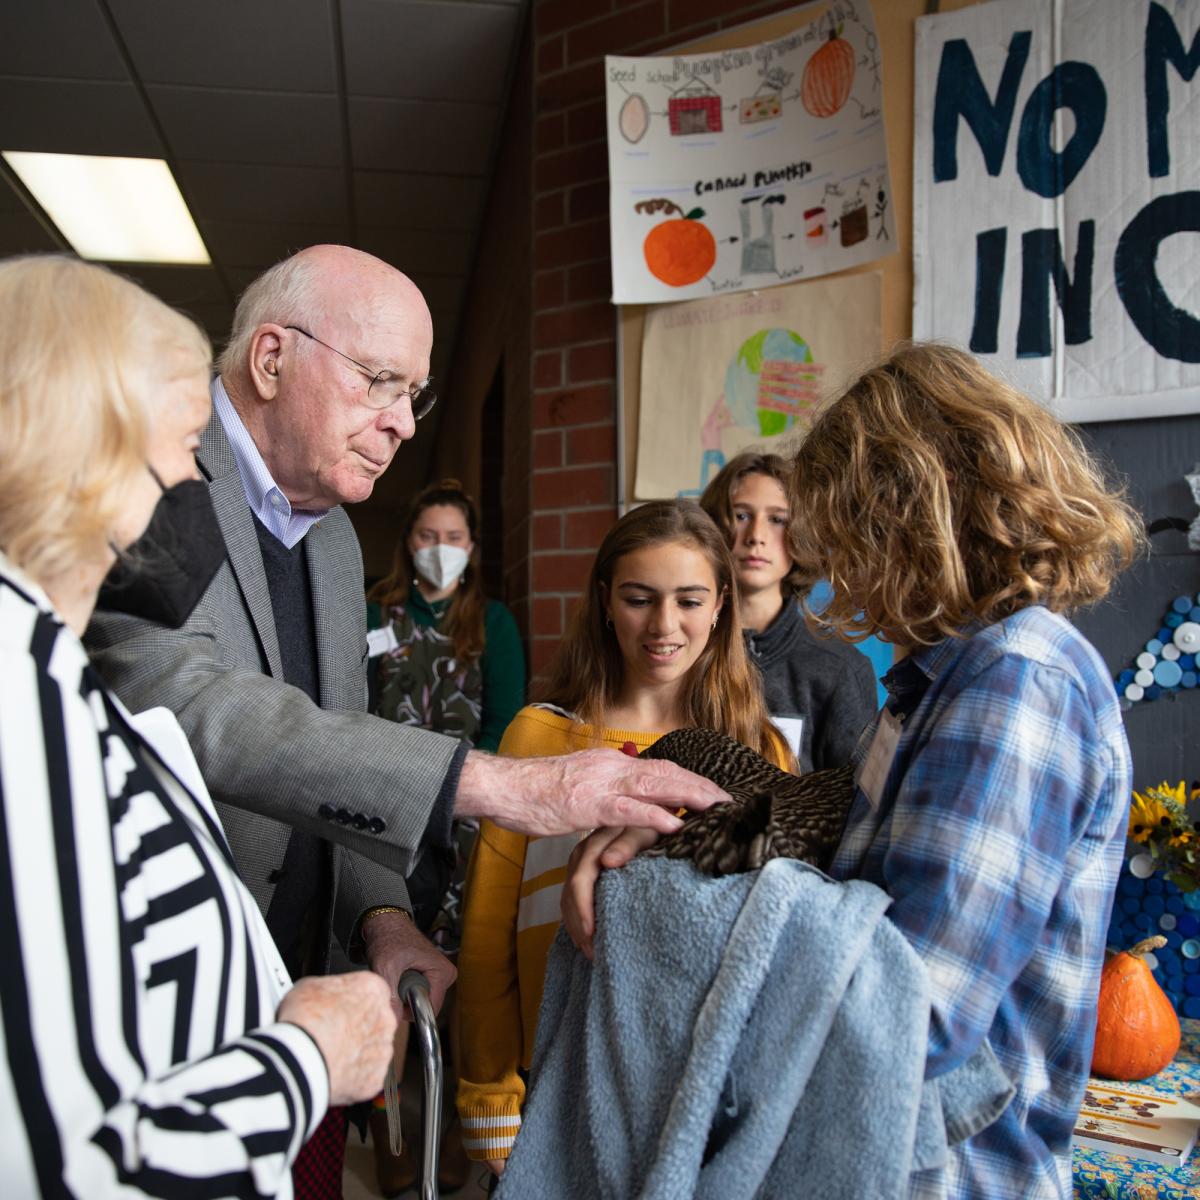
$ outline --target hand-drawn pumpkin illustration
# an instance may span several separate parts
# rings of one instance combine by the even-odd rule
[[[635,204],[635,211],[647,213],[663,212],[678,214],[679,219],[662,221],[651,229],[644,242],[643,250],[647,266],[653,276],[669,286],[682,287],[697,282],[709,272],[716,260],[716,242],[711,232],[698,220],[706,214],[698,208],[685,213],[676,203],[660,198]]]
[[[800,89],[803,106],[810,115],[819,118],[827,118],[837,113],[849,98],[855,74],[855,53],[849,42],[839,36],[840,27],[830,31],[828,40],[812,55],[804,69]]]

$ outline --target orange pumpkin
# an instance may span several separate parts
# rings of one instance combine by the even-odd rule
[[[838,36],[838,30],[831,30],[828,41],[813,54],[805,66],[800,89],[803,106],[813,117],[824,118],[832,116],[844,106],[851,92],[855,71],[855,52],[846,40]]]
[[[1092,1073],[1113,1079],[1126,1081],[1143,1079],[1158,1072],[1172,1060],[1179,1049],[1181,1034],[1179,1020],[1169,1000],[1155,980],[1144,958],[1145,954],[1166,944],[1166,937],[1154,936],[1108,958],[1102,970],[1098,1006],[1098,1015]]]
[[[679,206],[665,198],[636,203],[635,210],[652,214],[660,211],[677,214],[678,218],[664,221],[652,228],[644,241],[643,250],[647,268],[660,281],[672,287],[686,286],[699,281],[709,272],[716,260],[717,248],[714,236],[698,219],[705,215],[703,209],[695,209],[685,214]]]

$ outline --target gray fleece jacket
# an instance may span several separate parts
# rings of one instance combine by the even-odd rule
[[[803,718],[799,764],[802,772],[841,766],[848,762],[863,728],[876,715],[876,683],[869,660],[850,644],[834,639],[817,638],[809,631],[797,604],[789,600],[773,623],[763,632],[745,632],[748,654],[761,672],[767,709],[773,717]]]

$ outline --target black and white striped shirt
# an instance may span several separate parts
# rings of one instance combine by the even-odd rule
[[[0,1197],[291,1197],[290,1164],[328,1107],[328,1077],[317,1045],[298,1026],[274,1021],[275,1008],[289,983],[254,901],[239,880],[217,818],[177,724],[149,742],[91,668],[77,637],[58,619],[44,594],[0,555]],[[165,762],[178,762],[183,785]]]

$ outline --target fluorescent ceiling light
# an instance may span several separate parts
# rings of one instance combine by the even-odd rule
[[[3,151],[3,157],[81,258],[113,262],[207,264],[211,260],[166,161],[153,159]]]

